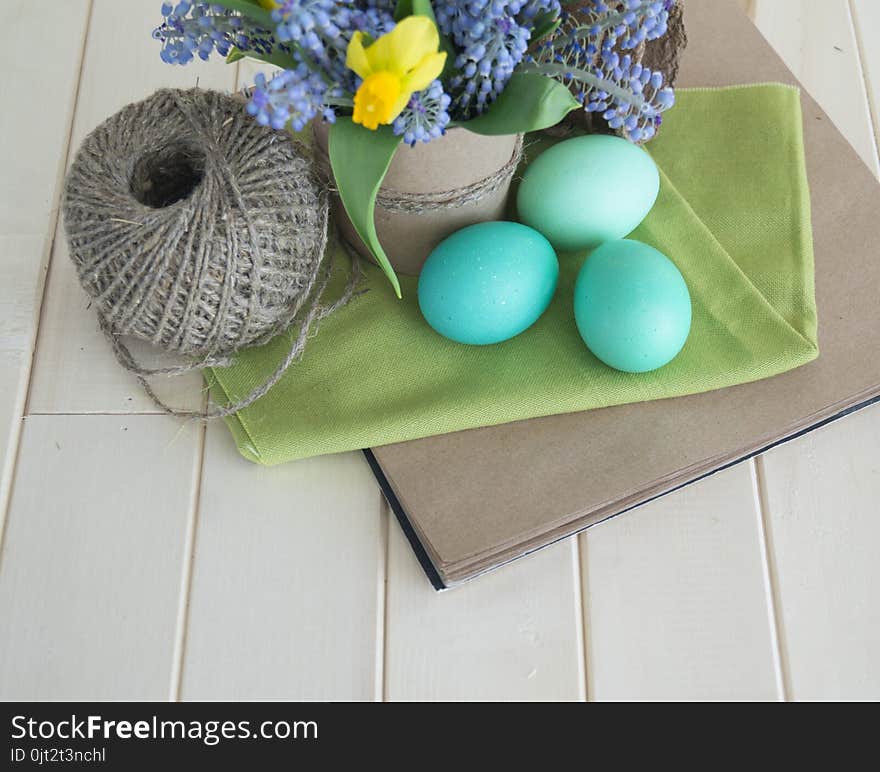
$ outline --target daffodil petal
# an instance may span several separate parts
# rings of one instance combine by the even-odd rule
[[[373,71],[384,69],[395,72],[402,76],[419,64],[426,55],[436,52],[439,46],[439,34],[435,25],[427,16],[410,16],[398,23],[392,31],[382,36],[365,51]]]
[[[387,122],[390,123],[394,121],[403,111],[406,107],[413,93],[408,91],[403,91],[394,103],[389,111],[390,116]]]
[[[370,129],[375,130],[379,124],[388,124],[394,120],[406,104],[410,94],[401,93],[401,80],[391,72],[381,71],[372,75],[364,81],[355,94],[353,119],[355,123],[359,123]]]
[[[428,54],[402,78],[402,86],[404,91],[410,94],[427,88],[433,81],[439,77],[444,68],[447,54],[443,52]]]
[[[347,48],[346,61],[346,66],[362,78],[366,79],[372,74],[373,69],[370,65],[370,60],[363,45],[364,32],[360,31],[356,31],[352,37]],[[369,48],[375,47],[375,44]]]

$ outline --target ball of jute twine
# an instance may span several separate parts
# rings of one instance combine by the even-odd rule
[[[64,217],[71,255],[81,282],[97,309],[101,328],[109,338],[118,361],[137,376],[152,401],[166,413],[184,417],[210,418],[231,416],[265,395],[302,353],[316,323],[351,300],[361,275],[355,256],[349,282],[340,299],[326,307],[319,302],[331,274],[333,249],[328,250],[328,192],[314,171],[311,153],[287,134],[261,127],[245,114],[241,98],[195,89],[187,91],[161,90],[143,102],[129,105],[95,130],[83,143],[65,184]],[[285,358],[263,384],[230,404],[198,412],[173,409],[158,398],[146,378],[230,365],[232,356],[244,347],[262,344],[298,322],[299,329]],[[120,337],[129,335],[191,360],[184,364],[152,369],[139,365]]]

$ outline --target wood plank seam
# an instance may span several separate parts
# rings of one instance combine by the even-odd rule
[[[61,211],[61,205],[60,201],[67,172],[78,149],[72,146],[75,121],[78,110],[87,50],[93,20],[94,6],[94,0],[88,0],[87,19],[79,61],[79,69],[72,110],[68,127],[68,133],[66,144],[64,174],[55,196],[55,204],[48,231],[50,242],[46,263],[43,272],[43,281],[38,311],[38,320],[34,334],[34,339],[31,354],[31,364],[29,371],[27,394],[23,414],[27,415],[31,397],[31,392],[34,350],[38,339],[45,308],[45,301],[49,272],[51,268],[55,245],[58,233],[58,221]]]
[[[777,679],[783,701],[791,701],[793,692],[782,607],[779,576],[773,537],[766,483],[766,477],[762,455],[751,460],[756,505],[759,517],[759,531],[763,552],[765,579],[768,588],[767,599],[775,646],[775,663],[777,670]]]
[[[207,427],[203,421],[197,442],[196,459],[197,468],[195,472],[182,559],[180,589],[171,678],[169,693],[169,702],[179,702],[181,697],[188,625],[189,606],[192,586],[193,567],[196,557],[196,540],[200,510],[205,461],[206,435]]]
[[[575,563],[573,576],[576,618],[575,619],[576,635],[579,669],[579,701],[586,702],[589,687],[587,674],[588,670],[586,641],[586,629],[583,586],[585,572],[582,551],[582,541],[579,536],[572,536],[570,540],[573,554],[572,558]]]
[[[376,697],[378,702],[388,702],[388,675],[389,669],[387,665],[389,621],[389,569],[390,545],[392,522],[392,515],[387,501],[382,493],[378,490],[382,531],[381,536],[384,546],[380,575],[381,586],[379,598],[380,606],[378,617],[381,621],[381,629],[376,630],[379,641],[376,660]]]
[[[871,134],[873,142],[873,151],[878,160],[878,169],[880,169],[880,133],[880,117],[876,112],[880,107],[874,104],[866,60],[864,42],[853,0],[848,0],[847,7],[848,20],[856,43],[856,60],[865,98],[866,111],[873,130]]]
[[[71,145],[81,86],[86,52],[92,20],[94,0],[88,0],[88,6],[79,54],[78,71],[68,122],[64,148],[60,154],[64,159],[64,173],[58,181],[52,196],[54,202],[46,225],[47,242],[45,256],[45,263],[40,270],[37,307],[33,311],[35,322],[29,347],[29,353],[26,365],[27,370],[26,385],[23,391],[24,397],[16,413],[17,419],[12,430],[14,435],[11,445],[10,457],[0,477],[0,560],[2,562],[6,521],[12,496],[19,460],[22,433],[29,400],[35,353],[43,311],[49,270],[55,244],[63,183],[72,153]]]
[[[868,100],[868,113],[871,119],[871,124],[874,128],[874,149],[877,154],[878,164],[880,164],[880,104],[877,104],[874,98],[874,90],[865,52],[865,41],[858,12],[855,5],[855,0],[849,0],[849,16],[856,40],[856,50],[860,71]]]
[[[590,596],[589,574],[586,568],[589,557],[589,550],[586,536],[582,534],[577,537],[578,545],[578,560],[580,567],[580,574],[581,586],[580,590],[581,604],[581,625],[583,642],[584,682],[584,695],[587,702],[597,701],[594,686],[595,661],[592,642],[592,632],[590,618]]]

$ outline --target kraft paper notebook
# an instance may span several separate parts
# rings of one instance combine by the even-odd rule
[[[815,361],[776,377],[703,394],[534,419],[374,448],[365,454],[431,581],[437,589],[452,586],[667,493],[880,400],[880,186],[816,102],[804,90],[802,97],[804,141],[812,209],[820,356]],[[798,85],[794,78],[734,0],[702,0],[687,4],[686,21],[690,40],[678,84],[682,87],[717,87],[739,84],[777,82]]]

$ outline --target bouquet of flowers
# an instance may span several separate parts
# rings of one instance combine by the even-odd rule
[[[262,125],[299,132],[316,119],[331,123],[329,156],[339,194],[352,223],[399,294],[399,283],[376,235],[374,212],[377,193],[397,148],[435,140],[455,125],[485,135],[515,134],[549,128],[577,108],[601,115],[609,127],[637,143],[651,139],[674,98],[661,73],[642,67],[628,52],[665,34],[672,0],[445,0],[214,0],[210,2],[164,2],[161,25],[155,30],[164,62],[180,65],[216,52],[232,61],[248,56],[282,68],[274,77],[257,76],[247,110]]]

